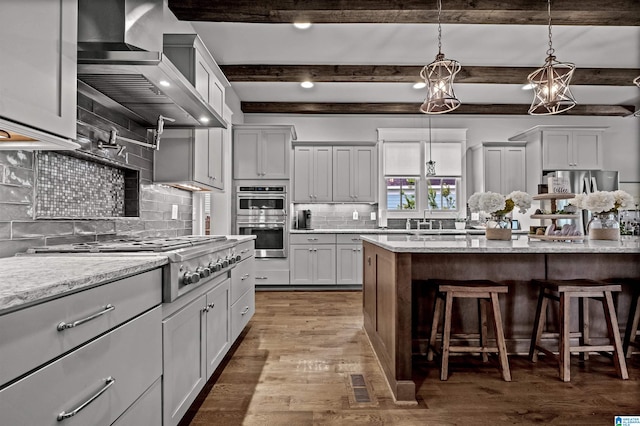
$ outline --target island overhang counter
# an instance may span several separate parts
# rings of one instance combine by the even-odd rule
[[[423,352],[433,306],[433,290],[424,283],[429,279],[442,279],[457,280],[486,279],[507,283],[510,292],[501,302],[505,332],[510,353],[521,353],[528,351],[537,300],[537,289],[530,285],[531,279],[566,279],[583,278],[598,279],[621,278],[640,278],[640,239],[624,237],[621,241],[601,241],[565,242],[532,241],[525,235],[515,236],[509,241],[494,241],[478,235],[447,236],[429,235],[362,235],[363,245],[363,317],[365,330],[396,401],[400,403],[416,403],[416,389],[413,374],[413,357]],[[618,301],[620,326],[624,327],[630,296],[623,292]],[[453,322],[464,317],[464,324],[478,320],[475,311],[462,306]],[[599,330],[606,330],[600,312],[591,312],[595,339]]]

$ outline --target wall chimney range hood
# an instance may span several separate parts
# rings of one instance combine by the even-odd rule
[[[193,128],[226,127],[226,123],[218,112],[204,100],[191,83],[167,57],[163,52],[163,0],[111,0],[104,2],[89,0],[79,0],[77,76],[79,91],[106,107],[124,114],[136,122],[154,127],[160,115],[174,119],[167,127],[180,128]]]

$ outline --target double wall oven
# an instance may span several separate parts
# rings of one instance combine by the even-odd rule
[[[286,186],[278,185],[274,186],[237,186],[235,211],[236,215],[236,233],[240,235],[256,235],[255,246],[255,256],[259,258],[286,258],[288,254],[288,230],[287,197]]]

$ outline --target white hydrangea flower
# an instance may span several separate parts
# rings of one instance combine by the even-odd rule
[[[612,192],[615,200],[615,209],[630,209],[634,207],[634,200],[632,196],[626,192],[622,190],[617,190]]]
[[[596,213],[607,212],[615,208],[615,198],[613,192],[601,191],[596,191],[586,196],[584,202],[584,208]]]
[[[518,208],[520,213],[526,213],[527,209],[531,207],[533,199],[528,193],[521,191],[512,191],[506,198],[511,199]]]
[[[586,199],[586,194],[582,193],[580,194],[576,194],[574,198],[569,200],[568,199],[568,204],[570,204],[576,207],[581,209],[585,209],[586,208],[584,204]]]
[[[479,201],[479,206],[481,210],[490,213],[496,212],[505,209],[506,203],[506,197],[502,194],[491,192],[486,192],[481,195]]]
[[[468,205],[471,212],[478,212],[481,210],[479,206],[479,201],[482,194],[478,192],[477,192],[472,195],[471,196],[468,201]]]

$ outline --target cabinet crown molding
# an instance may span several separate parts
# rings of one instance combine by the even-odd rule
[[[539,125],[531,128],[509,138],[507,139],[510,141],[524,141],[528,140],[531,136],[539,132],[546,131],[562,130],[571,131],[582,131],[586,130],[591,131],[604,131],[609,128],[606,126],[580,126],[546,125]]]

